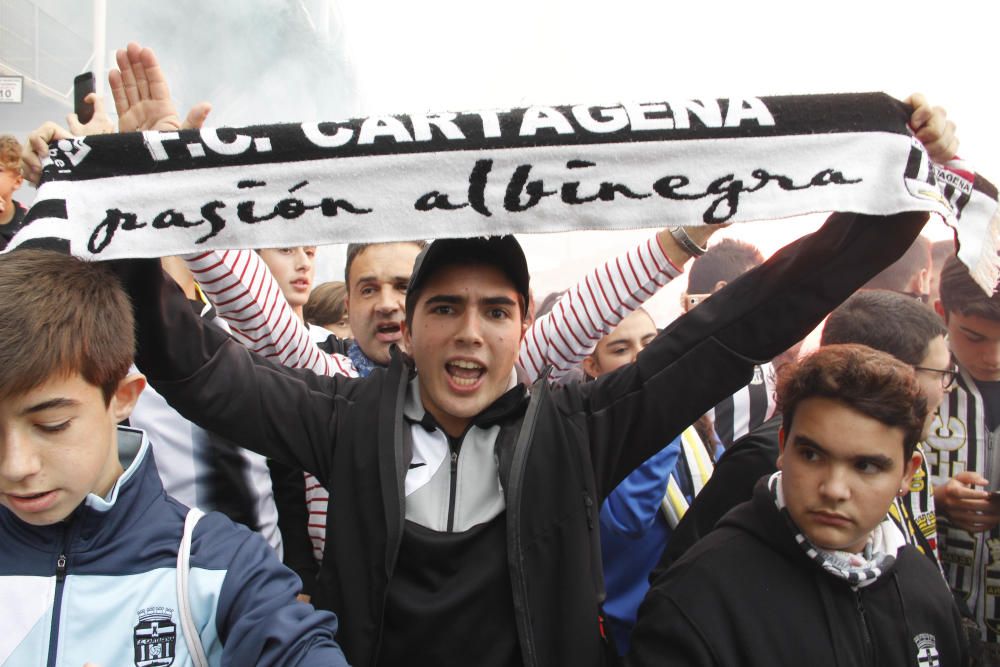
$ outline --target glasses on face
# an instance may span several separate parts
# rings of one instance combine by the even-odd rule
[[[953,366],[948,369],[938,369],[918,366],[914,366],[915,370],[938,374],[940,377],[941,387],[946,390],[952,387],[958,374],[957,367]]]

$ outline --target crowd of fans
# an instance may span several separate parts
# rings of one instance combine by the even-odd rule
[[[976,286],[949,241],[932,244],[920,234],[926,215],[867,216],[836,213],[818,232],[793,243],[769,261],[750,243],[711,240],[717,226],[668,227],[587,272],[576,286],[536,301],[524,253],[513,236],[350,245],[342,281],[315,285],[315,247],[215,250],[186,256],[87,263],[53,250],[17,249],[0,257],[0,574],[0,665],[603,665],[1000,665],[1000,341],[1000,300]],[[0,244],[5,247],[25,223],[26,210],[11,197],[25,179],[37,183],[49,141],[74,135],[200,127],[209,109],[201,104],[181,124],[153,51],[129,44],[110,79],[118,126],[97,106],[91,123],[45,124],[23,142],[0,135]],[[953,159],[957,143],[943,112],[914,95],[912,125],[934,161]],[[687,271],[682,316],[659,331],[641,304]],[[802,339],[825,318],[821,346],[802,355]]]

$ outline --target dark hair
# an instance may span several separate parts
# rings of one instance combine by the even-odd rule
[[[830,314],[823,328],[821,345],[840,344],[862,344],[892,355],[901,361],[912,366],[919,365],[927,355],[929,344],[937,337],[947,335],[947,330],[939,317],[923,304],[905,295],[885,290],[863,290],[856,293]]]
[[[691,294],[711,294],[719,281],[731,282],[749,270],[763,263],[765,259],[758,248],[752,244],[734,239],[726,238],[709,248],[705,254],[695,259],[690,267],[687,292]]]
[[[913,243],[899,259],[872,278],[864,285],[864,289],[883,289],[898,292],[907,292],[914,277],[923,269],[930,270],[932,266],[931,248],[930,241],[923,236],[917,236]]]
[[[46,250],[18,250],[0,258],[0,353],[0,398],[7,399],[27,392],[58,376],[70,376],[78,372],[86,382],[100,388],[107,404],[132,364],[135,350],[134,318],[131,304],[116,276],[100,264],[87,262],[68,255]]]
[[[423,240],[415,240],[411,241],[386,242],[370,243],[352,243],[347,246],[344,276],[345,275],[344,281],[349,292],[350,288],[350,271],[353,263],[357,256],[371,246],[380,245],[389,245],[398,243],[415,245],[418,249],[422,250],[426,247],[427,242]]]
[[[303,317],[307,323],[322,326],[329,324],[338,324],[343,318],[346,311],[346,299],[347,293],[346,284],[341,281],[331,281],[319,285],[312,291],[307,302],[303,307]]]
[[[996,321],[1000,321],[1000,295],[987,296],[980,286],[975,282],[964,265],[960,262],[956,256],[950,256],[946,262],[942,271],[940,279],[940,299],[946,316],[953,312],[969,316],[977,316]]]
[[[835,400],[890,427],[900,428],[904,434],[904,456],[909,459],[921,438],[927,412],[927,402],[912,368],[886,353],[861,345],[847,344],[822,347],[799,361],[787,364],[778,370],[777,393],[778,409],[782,411],[783,427],[787,434],[791,429],[796,409],[804,399],[819,397]]]

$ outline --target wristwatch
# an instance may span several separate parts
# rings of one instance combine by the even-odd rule
[[[691,238],[683,227],[676,226],[669,229],[669,233],[681,247],[693,257],[699,257],[703,255],[707,252],[707,248],[700,246]]]

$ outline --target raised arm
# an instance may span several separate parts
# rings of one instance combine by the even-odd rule
[[[693,255],[679,243],[669,229],[664,229],[625,253],[595,268],[558,300],[550,312],[536,319],[526,334],[520,350],[519,362],[533,382],[548,365],[554,367],[549,377],[554,382],[576,367],[592,352],[598,341],[617,326],[621,321],[660,289],[683,272],[682,265]],[[719,227],[713,226],[683,228],[692,243],[703,248],[708,239]]]
[[[163,273],[158,260],[126,260],[110,263],[119,275],[134,307],[138,342],[135,362],[162,396],[188,420],[235,441],[246,448],[315,474],[324,483],[328,480],[336,445],[337,424],[343,411],[349,411],[362,382],[341,376],[323,377],[309,371],[287,368],[253,353],[221,330],[205,324],[191,309],[182,291]]]
[[[597,482],[606,494],[628,474],[711,407],[749,381],[755,364],[770,359],[810,332],[833,309],[879,271],[900,257],[923,227],[927,213],[905,213],[886,217],[835,213],[820,230],[787,246],[759,267],[753,269],[674,322],[640,353],[635,362],[582,387],[568,387],[557,395],[571,402],[565,409],[586,413]]]
[[[267,267],[258,254],[250,250],[227,250],[188,255],[183,258],[199,285],[220,316],[229,324],[233,336],[252,351],[288,367],[305,368],[322,375],[357,375],[349,358],[336,354],[329,355],[318,348],[311,338],[308,328],[293,312]]]
[[[338,355],[329,356],[318,349],[309,336],[308,328],[294,314],[266,266],[255,252],[248,250],[229,250],[192,254],[183,258],[206,296],[229,326],[234,337],[252,351],[289,367],[306,368],[322,375],[344,374],[355,375],[350,361]],[[165,73],[152,50],[131,42],[127,47],[116,52],[118,69],[110,71],[109,82],[119,116],[120,131],[148,130],[172,130],[201,127],[210,109],[207,103],[197,104],[182,124],[171,96]]]

